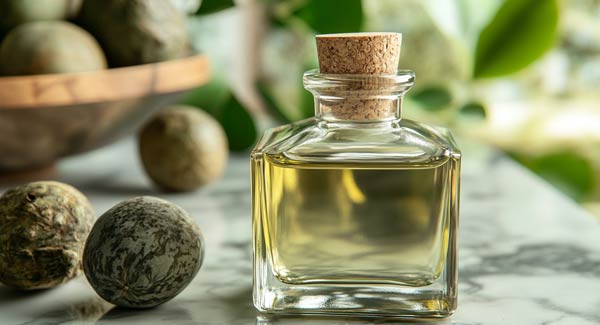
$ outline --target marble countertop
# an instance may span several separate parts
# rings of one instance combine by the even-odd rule
[[[455,315],[446,320],[429,322],[438,324],[600,324],[600,221],[539,179],[510,160],[481,146],[471,145],[463,148],[464,155],[461,206],[459,265],[459,306]],[[192,214],[203,230],[206,241],[206,260],[200,272],[188,288],[172,301],[153,309],[136,311],[118,309],[100,299],[82,277],[54,289],[38,292],[20,292],[0,285],[0,324],[262,324],[363,324],[382,323],[381,319],[317,318],[310,317],[274,318],[262,315],[253,308],[251,300],[251,235],[249,162],[245,154],[231,157],[226,175],[222,180],[194,193],[182,194],[164,194],[156,191],[145,176],[138,160],[134,141],[127,140],[89,154],[64,160],[59,166],[60,180],[74,185],[87,195],[99,215],[118,202],[138,195],[154,195],[173,201]]]

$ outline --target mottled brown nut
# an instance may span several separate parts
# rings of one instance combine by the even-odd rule
[[[167,201],[152,197],[139,197],[119,203],[100,217],[92,229],[85,246],[83,261],[85,275],[96,292],[104,299],[118,306],[133,308],[147,308],[156,306],[170,300],[178,294],[190,283],[201,267],[204,254],[203,238],[196,224],[184,210]]]
[[[42,289],[54,287],[76,276],[81,268],[81,256],[86,238],[93,224],[94,212],[85,196],[69,185],[51,181],[29,183],[9,190],[0,197],[0,282],[21,289]]]
[[[226,135],[219,123],[208,114],[196,108],[187,106],[171,106],[160,112],[144,126],[139,136],[139,148],[142,162],[147,173],[154,182],[163,189],[170,191],[191,191],[209,183],[220,177],[224,172],[228,157],[228,148]]]
[[[61,21],[38,21],[24,24],[12,29],[3,41],[0,47],[0,71],[6,75],[22,75],[66,73],[100,70],[106,68],[107,63],[101,48],[94,38],[88,32],[73,24]]]

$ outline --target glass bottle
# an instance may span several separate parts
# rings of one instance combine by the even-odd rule
[[[252,171],[254,276],[253,298],[256,308],[266,313],[305,314],[341,314],[419,318],[418,317],[448,317],[456,308],[456,259],[460,172],[460,152],[448,131],[401,118],[402,97],[415,81],[411,71],[396,71],[397,63],[393,68],[394,73],[346,73],[323,73],[323,62],[329,59],[319,54],[321,72],[315,70],[304,73],[304,85],[315,97],[315,117],[268,130],[253,150],[251,156]],[[371,53],[374,46],[368,43],[383,37],[400,38],[399,34],[385,33],[331,35],[344,41],[355,40]],[[330,65],[338,66],[354,59],[342,57]],[[318,49],[332,46],[321,44]],[[387,54],[388,44],[383,47]]]

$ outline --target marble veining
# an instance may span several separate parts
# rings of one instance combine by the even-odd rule
[[[600,222],[547,184],[502,155],[477,144],[463,144],[464,157],[459,242],[459,306],[455,315],[446,320],[417,323],[467,325],[490,324],[600,324]],[[55,289],[32,293],[22,292],[0,286],[0,324],[301,324],[378,324],[390,320],[319,317],[276,317],[260,314],[252,308],[251,295],[252,270],[249,165],[246,155],[233,155],[224,179],[197,192],[186,194],[163,194],[154,189],[143,173],[133,141],[128,140],[90,154],[66,160],[60,164],[61,180],[74,185],[87,195],[97,212],[101,214],[119,201],[139,195],[155,195],[174,202],[189,212],[204,232],[206,245],[205,263],[193,282],[176,298],[156,308],[148,310],[129,310],[117,308],[99,298],[82,276]]]

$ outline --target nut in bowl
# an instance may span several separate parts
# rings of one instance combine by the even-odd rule
[[[204,55],[193,55],[184,58],[156,63],[88,72],[0,77],[0,182],[5,175],[32,171],[52,165],[59,158],[97,148],[128,134],[132,133],[153,113],[161,107],[175,101],[184,93],[208,81],[210,74],[209,62]]]

